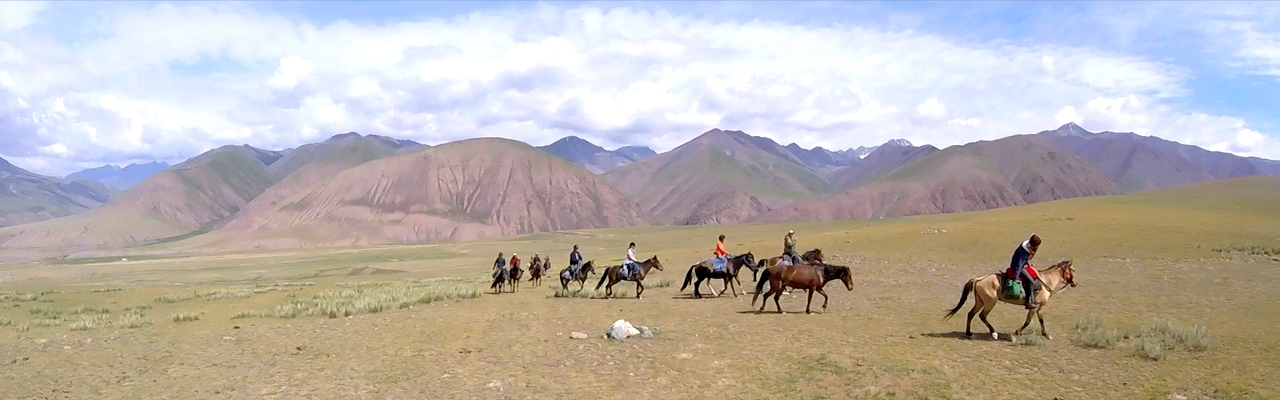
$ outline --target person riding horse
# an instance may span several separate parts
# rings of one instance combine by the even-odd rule
[[[571,253],[569,256],[569,269],[572,275],[576,277],[580,270],[581,264],[583,261],[583,257],[579,251],[579,247],[575,244]]]
[[[784,239],[784,248],[783,257],[790,257],[792,265],[800,265],[803,263],[802,258],[795,250],[796,242],[794,236],[794,230],[789,230]]]
[[[727,261],[730,259],[730,254],[725,250],[724,245],[725,235],[719,235],[714,254],[721,266],[722,265],[727,265]]]
[[[1014,252],[1011,261],[1011,266],[1014,276],[1010,277],[1012,279],[1017,279],[1021,281],[1023,287],[1025,299],[1025,308],[1030,310],[1036,308],[1034,296],[1034,280],[1031,276],[1029,271],[1025,268],[1038,250],[1041,240],[1037,235],[1033,233],[1030,238],[1019,245]]]
[[[503,253],[499,251],[497,258],[494,263],[493,270],[493,277],[497,278],[501,272],[501,270],[505,270],[506,265],[507,263]]]
[[[513,253],[509,263],[510,268],[514,269],[519,267],[520,266],[520,262],[521,260],[517,257],[517,253]]]
[[[541,259],[539,253],[535,252],[535,256],[531,259],[531,264],[529,265],[541,265]]]
[[[639,266],[639,262],[635,254],[636,243],[630,242],[626,258],[622,264],[622,268],[623,276],[631,276],[634,272],[638,271]]]

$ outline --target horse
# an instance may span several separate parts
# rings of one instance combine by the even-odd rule
[[[539,287],[543,276],[545,272],[551,269],[551,265],[548,259],[535,259],[530,266],[530,279],[527,281],[532,282],[533,287]]]
[[[580,283],[580,287],[579,292],[584,289],[586,280],[590,273],[594,272],[594,260],[585,262],[581,265],[576,275],[572,275],[569,267],[562,269],[560,273],[560,281],[562,285],[562,289],[567,292],[567,286],[569,282],[576,281]]]
[[[709,265],[710,261],[703,261],[693,265],[689,268],[680,291],[682,291],[689,286],[690,282],[694,282],[694,289],[693,293],[695,298],[703,298],[698,289],[703,280],[719,278],[724,280],[725,285],[725,289],[732,289],[734,281],[741,267],[755,264],[754,256],[750,251],[743,254],[733,257],[726,261],[725,272],[714,272]],[[721,296],[724,290],[717,293],[708,281],[708,286],[717,297]],[[696,273],[697,278],[696,282],[692,281]],[[735,289],[733,294],[736,298],[738,294]],[[741,288],[741,283],[738,282],[736,287]],[[745,290],[742,295],[746,295]]]
[[[829,298],[823,289],[828,282],[838,279],[842,281],[848,290],[852,291],[850,269],[846,266],[839,266],[820,263],[818,264],[792,265],[777,265],[766,269],[762,273],[756,287],[756,292],[752,300],[752,307],[767,281],[770,285],[770,289],[765,295],[758,312],[763,312],[770,295],[774,296],[774,300],[778,313],[783,313],[778,300],[786,286],[809,291],[805,313],[810,315],[813,296],[815,290],[825,298],[821,310],[826,311]]]
[[[520,284],[521,278],[522,280],[524,270],[520,268],[519,264],[518,262],[512,264],[510,268],[510,275],[508,284],[510,285],[512,292],[518,292]]]
[[[641,295],[644,290],[642,282],[652,268],[662,271],[663,267],[657,256],[655,255],[649,259],[639,263],[640,269],[631,276],[625,278],[620,276],[621,265],[607,267],[595,289],[599,290],[601,286],[605,284],[606,278],[609,282],[606,288],[606,297],[612,297],[612,286],[621,281],[632,281],[636,282],[636,298],[641,300]]]
[[[758,270],[778,265],[783,258],[783,256],[776,256],[766,259],[760,259],[756,268],[752,269],[753,273],[753,281],[757,281]],[[802,261],[811,264],[825,262],[824,254],[819,248],[815,248],[804,253],[801,257]]]
[[[494,279],[493,283],[491,285],[491,289],[495,289],[495,294],[500,294],[505,287],[509,279],[509,271],[505,268],[496,268],[493,275]]]
[[[988,315],[999,301],[1011,304],[1025,306],[1025,297],[1007,298],[1002,293],[1002,282],[1005,278],[1006,274],[997,272],[970,279],[963,287],[959,303],[945,315],[944,320],[949,319],[960,310],[971,292],[974,294],[975,305],[967,315],[965,338],[972,338],[971,324],[974,316],[978,314],[982,322],[989,328],[993,340],[998,340],[999,336],[995,329],[987,320]],[[1041,311],[1046,305],[1053,294],[1065,290],[1068,286],[1075,287],[1073,261],[1069,258],[1041,271],[1037,270],[1041,289],[1036,291],[1034,295],[1038,304],[1034,309],[1028,310],[1025,322],[1013,335],[1018,336],[1030,325],[1033,316],[1038,318],[1042,336],[1052,341],[1052,337],[1045,329],[1045,324]],[[1032,290],[1035,288],[1024,288],[1024,290]]]

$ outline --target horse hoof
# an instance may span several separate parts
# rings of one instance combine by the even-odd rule
[[[999,340],[999,337],[998,333],[994,332],[992,333],[991,334],[992,340]]]
[[[1053,340],[1051,335],[1045,334],[1044,337],[1048,340]]]

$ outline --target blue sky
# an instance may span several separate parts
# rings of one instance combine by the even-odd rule
[[[896,137],[943,146],[1051,129],[1071,120],[1091,130],[1132,131],[1237,154],[1280,157],[1280,6],[1266,2],[626,2],[322,2],[27,3],[0,1],[0,156],[36,172],[59,175],[90,166],[157,159],[175,162],[228,143],[281,149],[352,131],[437,143],[476,136],[502,136],[540,145],[572,133],[610,148],[633,143],[665,151],[711,128],[737,129],[808,147],[845,148],[878,144]]]

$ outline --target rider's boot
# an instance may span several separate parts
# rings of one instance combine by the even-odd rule
[[[1034,282],[1024,277],[1020,280],[1022,281],[1025,299],[1025,308],[1029,310],[1034,309],[1039,305],[1035,303],[1035,291]]]

